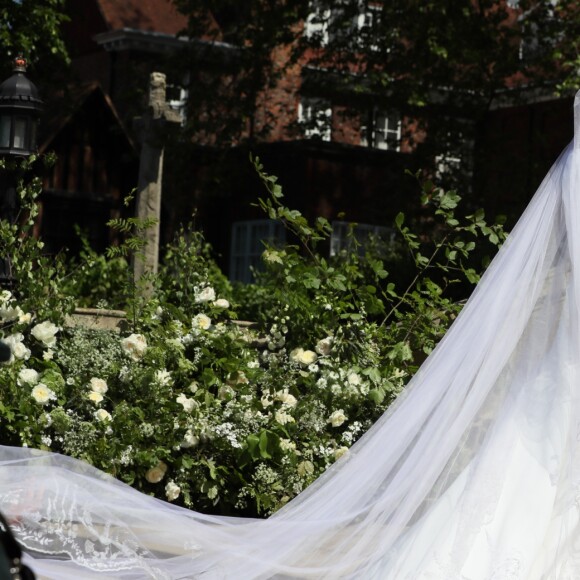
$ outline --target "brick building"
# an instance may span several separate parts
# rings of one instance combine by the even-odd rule
[[[415,182],[404,174],[406,169],[415,170],[425,161],[416,154],[417,132],[412,142],[406,136],[413,133],[414,121],[402,112],[375,105],[381,100],[365,99],[353,115],[351,97],[320,69],[309,64],[308,55],[287,68],[288,49],[280,46],[271,53],[273,64],[285,72],[256,96],[255,114],[240,134],[248,140],[232,141],[228,149],[216,148],[215,134],[200,129],[189,144],[177,139],[169,146],[164,181],[163,230],[168,237],[178,224],[196,208],[197,220],[220,255],[222,264],[234,279],[248,279],[248,265],[257,263],[261,248],[260,239],[280,239],[284,233],[251,205],[261,190],[247,158],[250,150],[264,159],[267,171],[279,176],[289,204],[310,217],[321,215],[336,223],[330,251],[336,251],[344,243],[345,221],[359,222],[361,235],[369,231],[387,232],[394,216],[400,211],[410,211],[416,204]],[[226,79],[235,65],[239,47],[228,43],[220,28],[220,18],[207,17],[207,34],[192,40],[182,36],[188,21],[168,0],[70,0],[69,5],[71,20],[65,31],[72,57],[73,70],[81,82],[98,82],[120,116],[120,125],[131,129],[131,119],[140,113],[150,70],[169,71],[170,101],[175,108],[182,108],[193,93],[190,89],[209,71]],[[545,171],[572,134],[571,100],[534,96],[526,104],[512,105],[509,101],[495,106],[475,122],[467,118],[470,148],[463,159],[441,155],[431,161],[442,179],[448,167],[459,164],[469,167],[471,203],[484,206],[491,212],[518,216]],[[187,71],[169,66],[182,47],[194,44],[198,50]],[[228,111],[218,103],[210,103],[205,113],[201,104],[196,113],[201,120],[206,113],[228,121]],[[304,34],[317,34],[316,23],[305,21]],[[362,13],[361,22],[373,16]]]

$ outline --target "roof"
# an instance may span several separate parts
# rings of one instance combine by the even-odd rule
[[[183,31],[187,27],[188,17],[179,12],[171,0],[96,0],[97,3],[109,30],[132,29],[175,35]]]

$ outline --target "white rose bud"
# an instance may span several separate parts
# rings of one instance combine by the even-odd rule
[[[342,425],[346,420],[347,418],[342,409],[333,412],[329,418],[328,421],[334,427],[338,427]]]

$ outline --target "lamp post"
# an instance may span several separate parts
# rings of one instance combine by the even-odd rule
[[[39,97],[37,88],[25,75],[27,61],[20,55],[14,61],[13,75],[0,84],[0,156],[14,159],[26,157],[37,152],[37,128],[44,102]],[[17,177],[13,171],[5,170],[0,173],[0,219],[7,220],[13,224],[17,218],[18,207],[17,192]],[[7,257],[0,259],[0,286],[12,286],[11,264]]]

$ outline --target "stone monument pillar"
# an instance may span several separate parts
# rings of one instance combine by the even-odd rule
[[[150,76],[148,107],[146,114],[142,117],[135,120],[141,143],[141,151],[137,195],[137,209],[136,216],[141,219],[154,219],[156,223],[143,232],[145,244],[142,251],[143,256],[136,256],[134,263],[134,273],[136,282],[145,274],[155,274],[158,269],[163,163],[164,133],[167,125],[181,122],[180,114],[169,107],[166,101],[166,77],[163,73],[153,72]]]

